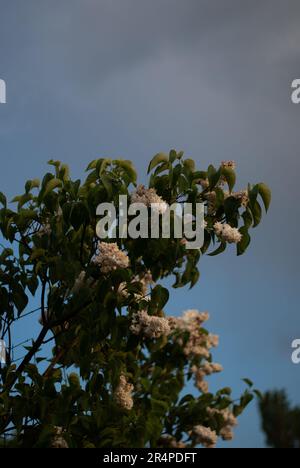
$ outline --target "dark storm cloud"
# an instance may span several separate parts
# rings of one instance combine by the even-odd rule
[[[72,0],[72,8],[68,0],[41,2],[29,0],[25,2],[20,0],[8,4],[2,0],[1,17],[0,48],[10,47],[12,60],[16,60],[15,52],[26,73],[26,63],[36,64],[41,71],[61,80],[67,78],[72,83],[82,84],[85,91],[87,86],[97,86],[111,75],[133,67],[153,57],[159,57],[171,53],[187,54],[194,53],[196,61],[203,53],[220,60],[220,66],[223,59],[228,68],[238,60],[245,64],[244,73],[248,72],[254,65],[266,59],[266,54],[273,53],[269,60],[280,61],[280,57],[293,56],[300,57],[296,45],[300,35],[297,21],[300,9],[299,3],[295,0],[247,0],[242,2],[238,0],[221,1],[217,0],[155,0],[150,2],[134,0]],[[202,60],[204,73],[208,65],[204,54]]]

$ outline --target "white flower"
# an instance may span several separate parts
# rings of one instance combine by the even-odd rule
[[[233,228],[228,224],[223,224],[219,222],[214,223],[214,228],[215,232],[220,239],[226,242],[231,243],[239,243],[242,239],[242,235],[237,228]]]
[[[133,407],[134,402],[133,401],[132,394],[134,387],[133,385],[128,383],[126,377],[122,374],[120,378],[119,384],[114,394],[114,397],[117,404],[122,408],[126,410],[131,410]]]
[[[223,440],[228,441],[232,440],[234,437],[233,428],[237,426],[238,424],[237,418],[234,415],[229,409],[219,410],[211,408],[207,408],[207,411],[210,416],[213,416],[217,415],[222,417],[223,421],[223,426],[220,432],[220,436],[221,436]]]
[[[202,368],[204,373],[207,375],[211,375],[214,373],[219,373],[223,371],[223,367],[219,364],[215,363],[206,362],[203,366]]]
[[[222,168],[235,170],[236,168],[236,162],[231,160],[232,161],[222,161],[221,166]]]
[[[196,438],[197,443],[202,445],[207,448],[212,449],[210,448],[215,448],[218,438],[216,432],[211,430],[212,429],[199,425],[198,425],[193,428],[191,435]]]
[[[194,309],[190,309],[183,312],[182,321],[187,324],[193,324],[196,322],[200,325],[209,320],[210,316],[208,312],[200,312]]]
[[[219,336],[217,335],[209,334],[208,339],[207,337],[207,341],[208,347],[209,349],[218,347],[219,345]]]
[[[198,367],[194,365],[191,369],[191,370],[194,375],[195,380],[195,384],[198,389],[204,393],[208,393],[209,387],[208,388],[208,383],[204,380],[206,376],[212,375],[213,373],[217,373],[222,372],[223,368],[220,364],[210,363],[211,362],[207,362],[202,365]]]
[[[121,251],[116,243],[109,243],[101,242],[98,246],[99,250],[99,254],[94,258],[94,263],[100,266],[100,269],[103,274],[107,274],[118,269],[125,269],[129,267],[129,259],[125,252]]]
[[[231,427],[229,426],[225,426],[225,427],[221,429],[220,434],[223,440],[226,441],[232,441],[234,437],[234,434]]]
[[[204,380],[200,380],[200,379],[196,381],[196,386],[202,393],[207,394],[209,391],[209,383]]]
[[[151,208],[155,211],[159,212],[160,214],[164,214],[168,208],[168,204],[159,196],[154,188],[147,189],[141,184],[131,196],[131,203],[139,203]]]
[[[148,315],[147,311],[143,310],[134,314],[132,319],[132,323],[130,327],[131,332],[136,335],[143,335],[149,338],[159,338],[163,336],[168,336],[171,332],[171,328],[168,319],[162,317],[152,316]]]
[[[169,323],[172,329],[179,332],[179,337],[176,337],[178,343],[184,345],[183,351],[186,356],[191,357],[201,357],[206,359],[210,359],[210,354],[209,349],[214,346],[217,340],[213,335],[208,335],[201,330],[203,325],[209,318],[209,314],[206,312],[201,313],[196,310],[188,310],[184,312],[182,317],[169,317]],[[189,337],[185,343],[180,336],[180,333],[189,332]]]
[[[61,448],[65,449],[69,448],[69,447],[66,441],[63,436],[64,432],[65,432],[62,427],[55,426],[54,429],[55,433],[52,440],[51,444],[51,448]]]

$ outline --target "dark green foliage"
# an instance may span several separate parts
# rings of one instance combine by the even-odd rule
[[[300,448],[300,408],[296,407],[292,408],[287,398],[285,391],[274,391],[264,394],[260,400],[260,410],[262,421],[262,426],[263,430],[266,435],[266,443],[272,448]]]
[[[128,253],[130,268],[103,275],[92,260],[97,250],[96,226],[97,222],[96,210],[99,203],[114,202],[117,206],[119,195],[129,195],[136,183],[137,175],[130,161],[103,159],[93,161],[88,167],[88,175],[84,183],[70,178],[68,167],[57,161],[49,161],[55,173],[47,173],[40,183],[36,178],[25,183],[25,193],[14,198],[16,209],[12,209],[4,194],[0,193],[0,228],[2,239],[0,259],[0,336],[8,343],[8,363],[0,371],[0,435],[6,446],[27,447],[51,447],[57,426],[63,428],[65,440],[69,447],[158,447],[162,445],[162,434],[168,434],[178,441],[185,440],[191,447],[195,444],[188,434],[195,425],[203,424],[219,433],[222,421],[210,418],[206,411],[208,407],[221,410],[230,407],[236,415],[240,414],[253,398],[252,390],[247,390],[237,405],[232,402],[230,389],[226,388],[216,394],[182,395],[193,364],[200,364],[185,355],[182,347],[171,337],[149,339],[131,334],[130,327],[133,314],[146,308],[149,314],[163,317],[170,293],[159,283],[151,290],[150,301],[136,299],[141,293],[141,284],[135,278],[151,271],[155,283],[171,275],[176,277],[175,287],[194,286],[199,278],[199,260],[203,254],[214,251],[214,255],[224,252],[227,244],[216,238],[213,228],[215,222],[227,222],[233,227],[239,227],[244,239],[237,247],[238,254],[244,253],[250,242],[249,229],[259,224],[261,217],[260,196],[267,210],[270,202],[270,191],[264,184],[249,186],[250,202],[245,209],[230,193],[226,200],[219,182],[221,177],[231,193],[236,182],[234,170],[210,167],[205,171],[196,170],[194,161],[183,158],[183,154],[172,150],[169,155],[159,153],[149,165],[150,184],[169,205],[175,202],[207,203],[206,194],[213,189],[216,194],[215,212],[206,216],[205,244],[201,250],[186,250],[180,239],[118,239],[119,248]],[[25,316],[32,296],[41,298],[36,320],[41,316],[39,336],[30,337],[19,362],[12,362],[12,340],[14,325]],[[122,373],[134,386],[134,406],[131,412],[120,408],[113,397]],[[49,342],[53,344],[52,355],[45,358],[43,352],[44,345]],[[128,295],[124,297],[118,293],[120,285],[127,284]],[[80,288],[75,292],[76,282],[84,271],[85,276]],[[209,187],[202,189],[199,179],[208,179]]]

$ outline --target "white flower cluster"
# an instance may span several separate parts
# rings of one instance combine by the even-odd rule
[[[220,432],[220,435],[224,441],[229,441],[233,440],[234,437],[233,428],[237,426],[238,424],[237,418],[234,415],[229,409],[221,410],[213,409],[208,407],[207,411],[210,416],[221,416],[223,420],[223,426]]]
[[[141,184],[131,196],[131,203],[138,203],[143,204],[148,207],[152,206],[154,210],[158,211],[161,214],[165,213],[168,208],[168,204],[159,196],[154,188],[147,189]]]
[[[69,448],[69,447],[66,441],[63,436],[64,432],[65,432],[63,428],[61,427],[55,426],[54,429],[55,433],[52,440],[51,444],[51,448],[60,448],[65,449]]]
[[[138,312],[134,314],[132,319],[132,323],[130,327],[131,332],[136,335],[143,335],[149,338],[153,338],[157,339],[163,336],[168,336],[171,332],[171,328],[168,319],[162,317],[152,316],[148,315],[147,311],[143,310]]]
[[[196,441],[196,443],[201,445],[205,447],[206,448],[211,449],[215,448],[215,447],[217,443],[218,437],[216,432],[207,427],[199,425],[198,425],[193,428],[193,429],[190,434]]]
[[[196,310],[186,310],[181,318],[171,317],[169,320],[169,324],[173,330],[180,332],[189,332],[189,337],[187,341],[184,345],[184,354],[190,358],[197,357],[208,359],[210,358],[210,349],[213,347],[217,347],[219,342],[219,337],[215,335],[205,334],[201,329],[203,325],[209,318],[209,314],[205,312],[201,313]],[[179,335],[178,343],[183,345],[183,340]]]
[[[127,410],[131,410],[133,407],[133,402],[132,393],[134,389],[134,387],[132,384],[128,383],[126,377],[122,374],[120,378],[119,384],[115,391],[114,396],[116,403],[122,408]]]
[[[223,224],[217,221],[214,225],[214,230],[218,237],[222,240],[229,243],[239,243],[242,239],[242,234],[236,228],[232,228],[229,224]]]
[[[236,168],[236,162],[231,160],[232,161],[222,161],[221,166],[222,168],[235,170]]]
[[[206,377],[211,375],[215,373],[219,373],[223,371],[223,367],[219,364],[207,362],[206,362],[199,367],[194,365],[191,369],[194,375],[196,387],[201,391],[204,393],[208,393],[209,389],[208,383],[205,380]]]
[[[101,242],[98,246],[99,251],[98,255],[94,259],[94,263],[98,265],[100,269],[103,274],[107,274],[118,269],[125,269],[129,267],[129,259],[127,255],[122,251],[121,251],[116,243],[109,243]]]

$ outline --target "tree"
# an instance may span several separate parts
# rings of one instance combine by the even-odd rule
[[[300,448],[300,407],[291,408],[285,391],[271,391],[262,396],[259,404],[262,422],[262,427],[266,435],[267,444],[272,448]]]
[[[267,210],[272,196],[266,184],[249,185],[246,191],[234,192],[236,179],[234,162],[223,162],[219,169],[210,166],[207,171],[197,171],[194,162],[173,150],[168,154],[157,154],[149,165],[150,180],[149,189],[136,185],[137,176],[131,161],[103,159],[93,161],[88,167],[88,175],[84,183],[70,178],[68,166],[51,160],[54,171],[45,175],[41,183],[36,179],[26,182],[24,193],[12,201],[17,205],[14,211],[1,192],[0,225],[3,241],[0,259],[0,336],[7,342],[7,364],[0,369],[0,434],[6,445],[20,447],[193,447],[200,444],[206,447],[214,446],[219,436],[226,440],[232,439],[236,419],[253,398],[252,383],[246,380],[248,387],[238,402],[232,399],[230,388],[224,388],[215,394],[210,394],[205,377],[223,369],[212,361],[211,350],[219,340],[204,329],[208,314],[189,309],[182,317],[167,317],[164,312],[170,293],[161,283],[164,278],[175,274],[175,287],[194,286],[199,278],[198,262],[203,254],[213,256],[222,253],[230,243],[235,243],[238,255],[244,254],[250,242],[249,230],[259,224],[262,214],[259,196]],[[115,242],[100,242],[96,235],[98,204],[112,202],[117,206],[119,194],[149,205],[152,200],[164,207],[175,202],[205,203],[205,242],[200,250],[187,250],[185,239],[120,239]],[[14,326],[28,314],[31,297],[39,298],[40,332],[25,349],[25,354],[18,363],[13,362]],[[195,380],[199,395],[183,394],[187,380]],[[45,355],[50,342],[53,347],[51,356]],[[211,252],[213,244],[219,245]]]

